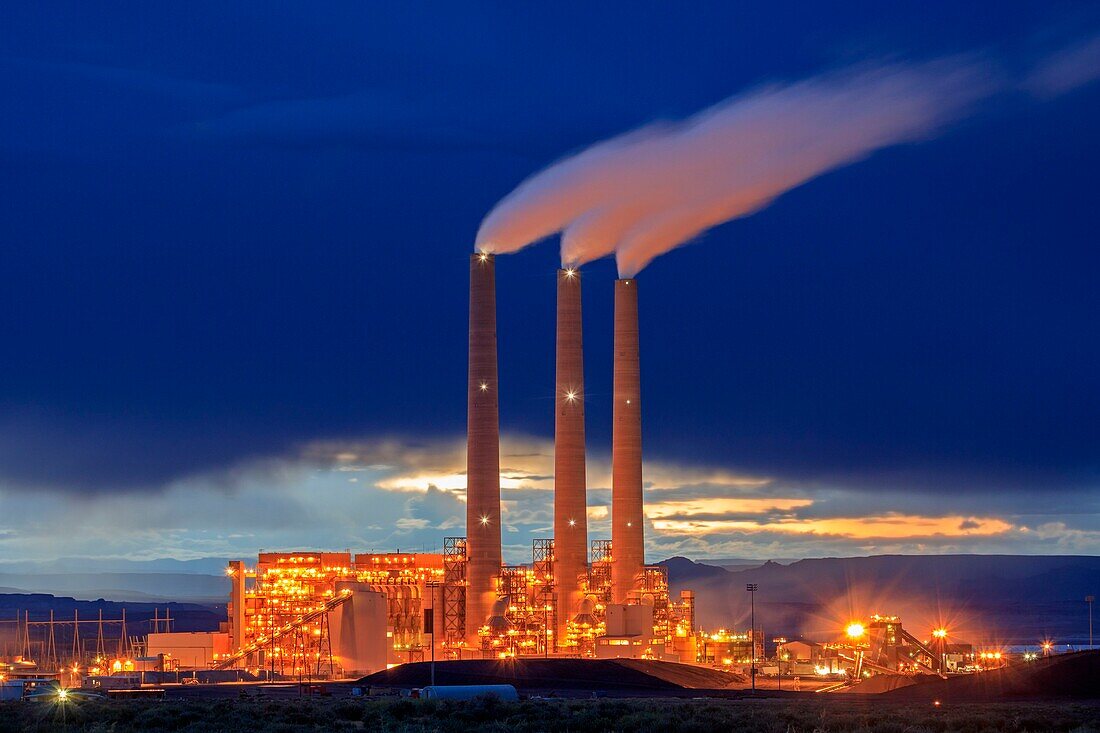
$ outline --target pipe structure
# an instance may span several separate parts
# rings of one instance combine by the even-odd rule
[[[580,271],[572,268],[557,270],[557,281],[554,520],[554,579],[557,602],[555,637],[558,646],[563,646],[566,638],[567,624],[578,613],[582,594],[580,576],[585,572],[588,560],[585,435],[585,422]]]
[[[478,253],[471,256],[468,391],[467,485],[466,639],[470,645],[479,644],[478,629],[486,623],[497,597],[497,582],[502,564],[500,502],[499,414],[495,283],[495,262],[492,254]]]
[[[230,602],[229,606],[230,652],[238,652],[246,643],[245,637],[246,591],[246,570],[244,561],[230,561],[227,568],[231,581]]]
[[[612,561],[611,565],[612,603],[625,603],[644,567],[641,431],[640,370],[637,280],[628,278],[616,280],[614,294],[613,435],[612,458]]]

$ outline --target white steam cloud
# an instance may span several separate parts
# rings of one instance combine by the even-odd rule
[[[768,86],[734,97],[678,123],[656,123],[597,144],[530,177],[494,207],[481,224],[475,244],[479,251],[508,253],[560,232],[563,264],[573,266],[615,253],[621,277],[632,277],[655,258],[718,224],[755,213],[785,192],[821,174],[859,160],[885,147],[927,138],[968,113],[979,102],[1007,86],[991,65],[973,57],[951,57],[923,63],[864,65],[786,85]]]

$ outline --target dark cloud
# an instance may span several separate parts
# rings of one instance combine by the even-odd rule
[[[187,477],[161,492],[74,494],[62,499],[43,492],[0,492],[0,538],[6,540],[12,558],[51,558],[65,555],[162,557],[251,556],[256,549],[346,547],[361,551],[396,547],[438,550],[444,537],[463,534],[465,511],[461,488],[443,487],[434,482],[462,482],[454,467],[464,459],[460,440],[429,442],[394,439],[339,442],[318,444],[302,450],[303,460],[273,465],[260,463],[237,469],[231,482],[224,476]],[[646,551],[653,560],[681,553],[697,557],[781,557],[916,552],[1087,552],[1100,538],[1100,514],[1005,515],[994,501],[975,511],[908,502],[901,497],[869,503],[865,492],[789,488],[779,496],[742,495],[725,485],[706,496],[678,497],[676,488],[649,492]],[[509,563],[529,559],[532,539],[551,534],[553,493],[546,488],[522,487],[502,490],[505,550]],[[608,489],[590,490],[590,537],[606,537],[610,530],[607,519]],[[692,477],[713,472],[699,467],[659,464],[650,466],[663,485],[675,486],[678,475]],[[793,496],[812,505],[787,511],[770,507]],[[505,436],[505,446],[542,445],[543,441]],[[541,450],[528,459],[535,466],[546,459]],[[57,525],[70,528],[60,537]]]
[[[75,492],[110,492],[159,491],[184,478],[203,475],[218,483],[232,484],[235,472],[242,466],[254,470],[256,463],[266,462],[271,470],[277,470],[283,459],[296,460],[289,436],[263,435],[263,428],[242,421],[215,425],[167,426],[154,420],[109,416],[54,416],[21,412],[14,417],[0,420],[0,484],[12,489]]]
[[[961,491],[947,500],[943,495],[899,490],[885,484],[877,491],[869,491],[862,487],[802,487],[788,486],[782,493],[814,497],[814,504],[791,509],[792,515],[804,519],[816,519],[896,512],[911,513],[929,516],[944,516],[961,513],[975,515],[982,515],[994,510],[1000,515],[1028,517],[1041,522],[1043,517],[1096,516],[1100,513],[1100,501],[1095,492],[1069,490],[1038,492],[1001,492],[982,490]]]

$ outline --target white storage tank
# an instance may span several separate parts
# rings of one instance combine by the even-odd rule
[[[437,685],[423,688],[420,696],[425,699],[456,700],[469,700],[481,696],[494,696],[503,701],[518,701],[518,693],[513,685],[459,685],[441,686]]]

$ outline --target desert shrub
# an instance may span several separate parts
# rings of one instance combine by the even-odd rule
[[[354,702],[341,702],[336,705],[334,709],[334,714],[337,720],[350,721],[357,721],[363,719],[364,710],[362,705]]]
[[[417,711],[417,702],[407,699],[402,699],[390,704],[385,712],[395,720],[405,720],[415,715]]]
[[[7,703],[0,703],[0,733],[16,733],[22,729],[18,721],[16,707],[17,703],[5,702]]]
[[[179,731],[189,733],[220,731],[278,733],[359,729],[387,733],[507,733],[667,731],[671,733],[702,733],[713,730],[747,733],[950,733],[954,731],[1024,733],[1055,731],[1062,733],[1100,733],[1100,705],[1078,704],[994,703],[935,707],[927,703],[897,703],[839,698],[785,701],[644,699],[528,700],[510,704],[487,698],[464,701],[436,701],[397,699],[267,699],[252,697],[203,701],[170,701],[111,700],[66,708],[65,717],[58,717],[56,708],[28,703],[0,704],[0,733],[65,730],[82,733],[128,733],[132,731]]]

